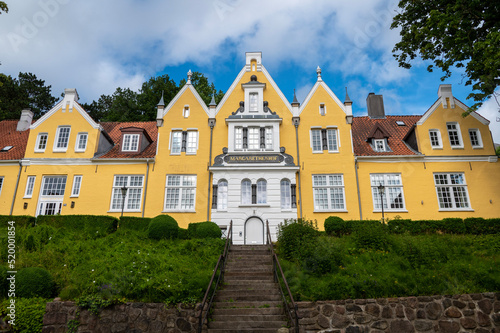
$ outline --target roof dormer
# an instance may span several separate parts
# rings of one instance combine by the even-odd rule
[[[248,114],[259,114],[263,113],[264,109],[264,103],[263,94],[265,87],[266,89],[266,84],[258,81],[256,75],[252,75],[250,81],[241,85],[244,91],[245,95],[244,112]]]
[[[153,142],[153,141],[144,128],[134,127],[127,127],[125,128],[120,128],[121,133],[122,133],[120,142],[121,146],[121,153],[138,153],[142,152],[145,148]]]

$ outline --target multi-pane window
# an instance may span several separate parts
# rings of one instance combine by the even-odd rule
[[[78,134],[75,147],[75,151],[79,152],[83,152],[86,150],[88,137],[88,133],[78,133]]]
[[[266,180],[262,179],[261,179],[257,181],[257,204],[266,204],[267,202],[267,184]]]
[[[171,136],[171,154],[179,154],[184,151],[187,154],[196,154],[198,147],[198,133],[196,130],[184,131],[172,131]]]
[[[36,177],[37,176],[28,176],[26,186],[24,198],[31,198],[33,193]]]
[[[249,96],[249,111],[252,112],[258,111],[258,93],[250,93]]]
[[[313,175],[313,185],[314,207],[315,211],[322,211],[345,210],[345,200],[343,176],[342,174],[325,174],[321,175]]]
[[[122,151],[127,152],[129,151],[134,152],[138,151],[139,147],[139,142],[140,134],[124,134],[123,138],[123,142]]]
[[[225,180],[221,180],[218,182],[217,193],[217,209],[220,210],[227,210],[228,190],[228,182]]]
[[[43,180],[42,192],[41,196],[64,196],[66,184],[66,176],[46,176]]]
[[[271,127],[266,127],[265,130],[265,149],[268,150],[272,150],[273,148],[273,128]]]
[[[338,150],[338,142],[337,129],[333,128],[327,129],[311,129],[311,145],[314,152],[324,152],[322,151],[337,152]]]
[[[289,180],[288,179],[284,179],[280,182],[281,202],[281,209],[291,209],[291,185]]]
[[[463,146],[460,133],[460,129],[458,123],[447,123],[447,129],[450,143],[451,147],[459,148],[463,147]]]
[[[371,174],[370,176],[372,191],[374,210],[381,210],[383,205],[384,210],[404,210],[405,208],[403,190],[401,175],[399,174]],[[380,185],[385,186],[381,195],[378,188]]]
[[[116,175],[114,178],[113,189],[112,188],[111,211],[119,211],[123,209],[125,211],[140,211],[141,206],[141,202],[143,187],[143,175]],[[124,197],[122,192],[126,189]]]
[[[260,128],[258,127],[249,127],[248,130],[248,148],[251,150],[256,150],[260,148]]]
[[[235,127],[235,132],[234,136],[235,144],[235,148],[236,150],[240,150],[243,149],[243,128],[241,127]]]
[[[382,152],[386,151],[385,139],[374,139],[374,144],[373,142],[374,148],[374,150],[378,152]]]
[[[67,149],[70,135],[71,127],[69,126],[61,126],[57,128],[56,138],[54,144],[54,150],[57,151],[66,151]]]
[[[48,133],[39,133],[37,137],[36,145],[35,148],[35,152],[44,152],[46,148],[48,137]]]
[[[245,205],[248,204],[252,204],[252,185],[250,180],[246,179],[242,181],[241,186],[241,204]]]
[[[435,173],[434,177],[439,206],[442,209],[470,209],[467,187],[463,173]]]
[[[75,175],[73,179],[73,185],[72,190],[71,197],[78,197],[80,193],[80,191],[82,180],[82,176],[80,175]]]
[[[481,137],[480,132],[478,129],[469,129],[469,135],[471,144],[473,148],[482,148],[483,146]]]
[[[165,191],[165,210],[190,211],[195,210],[196,186],[196,175],[167,175]]]
[[[442,148],[442,144],[440,132],[438,129],[430,129],[429,131],[429,135],[430,141],[432,148]]]

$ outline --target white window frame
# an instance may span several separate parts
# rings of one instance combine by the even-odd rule
[[[323,148],[322,139],[321,128],[312,128],[310,131],[311,146],[313,153],[323,153]],[[319,139],[319,150],[317,145],[318,141],[318,137]]]
[[[460,172],[452,172],[450,173],[434,173],[433,176],[435,185],[439,211],[472,211],[471,205],[464,173]],[[445,202],[440,198],[445,198],[445,195],[449,201]],[[464,205],[461,207],[457,207],[457,200],[459,204]],[[463,183],[457,183],[456,180],[461,180]],[[460,199],[466,199],[460,203]],[[462,196],[458,195],[461,191]]]
[[[314,174],[312,177],[313,197],[314,205],[314,212],[346,212],[346,206],[345,187],[343,174]],[[332,200],[339,200],[339,193],[341,196],[341,205],[338,205],[339,201],[332,204]],[[326,198],[326,206],[321,204],[319,200]],[[338,182],[340,179],[340,185]]]
[[[335,153],[339,151],[339,146],[340,146],[339,142],[338,129],[336,128],[327,128],[326,131],[327,138],[328,152],[333,153]],[[331,133],[334,133],[333,136],[335,142],[330,142],[331,136],[330,138]]]
[[[228,201],[228,181],[224,179],[220,179],[218,183],[217,190],[217,210],[222,211],[227,211]]]
[[[265,127],[265,150],[273,150],[274,146],[273,140],[274,141],[273,131],[273,127],[267,126],[269,127]]]
[[[243,127],[239,126],[235,126],[237,127],[234,127],[234,149],[237,150],[243,150]]]
[[[66,152],[68,148],[71,132],[71,126],[63,125],[65,126],[60,126],[57,128],[56,135],[53,146],[53,151],[56,152]],[[65,146],[63,146],[59,147],[59,142],[61,138],[61,131],[63,131],[63,129],[69,129],[67,136],[67,140],[65,142]]]
[[[325,116],[327,111],[326,112],[326,107],[325,103],[320,103],[319,106],[319,113],[321,116]]]
[[[460,149],[464,148],[464,146],[460,128],[460,125],[456,122],[447,122],[446,125],[450,145],[452,149]],[[456,135],[456,139],[458,140],[458,144],[453,144],[452,141],[452,135],[453,137]],[[455,126],[455,129],[450,129],[449,126]],[[455,132],[456,130],[456,134],[451,132]],[[455,141],[455,138],[453,138],[453,141]]]
[[[443,147],[441,135],[439,129],[429,129],[429,138],[432,149],[442,149]],[[439,142],[437,143],[439,144],[435,145],[433,143],[432,133],[434,133],[436,137],[435,139]]]
[[[73,180],[71,195],[70,197],[79,197],[80,192],[81,188],[82,180],[82,175],[74,175]]]
[[[33,193],[36,181],[36,176],[28,176],[27,179],[25,191],[24,198],[32,198]]]
[[[123,134],[122,148],[122,152],[138,152],[139,150],[140,138],[140,134],[132,133],[130,134]],[[135,144],[134,142],[134,138],[136,138]],[[129,139],[128,141],[126,140]]]
[[[190,114],[190,109],[189,105],[185,105],[183,109],[183,116],[184,118],[188,118]]]
[[[249,126],[247,130],[247,140],[248,150],[260,150],[260,127],[253,126]]]
[[[241,191],[240,195],[241,199],[241,205],[251,205],[252,203],[252,184],[251,180],[247,179],[243,179],[241,182]]]
[[[80,132],[77,134],[77,138],[75,144],[75,152],[85,152],[87,147],[88,137],[88,133],[86,132]],[[83,149],[81,146],[80,148],[80,141],[81,141],[83,136],[85,136]]]
[[[173,130],[171,131],[170,142],[170,147],[169,147],[171,156],[172,155],[180,155],[182,150],[182,130]]]
[[[370,174],[370,180],[372,193],[373,211],[376,212],[381,212],[381,198],[378,188],[379,184],[384,186],[383,202],[384,211],[392,212],[407,212],[405,204],[403,185],[401,174],[397,173],[379,173],[375,174]],[[398,197],[400,197],[400,201],[398,204]],[[393,207],[397,205],[403,207]]]
[[[189,174],[167,174],[166,178],[164,200],[164,212],[195,212],[196,206],[196,197],[197,175]],[[167,207],[167,203],[171,197],[175,201],[173,206]]]
[[[478,149],[483,148],[483,144],[480,130],[475,128],[471,129],[469,129],[469,138],[473,149]],[[477,144],[474,144],[473,135],[475,135],[476,136]]]
[[[259,179],[256,184],[257,184],[257,191],[256,196],[257,194],[256,201],[257,199],[256,204],[259,205],[263,205],[267,204],[267,181],[264,179]]]
[[[258,112],[259,110],[259,93],[257,92],[249,92],[249,112]]]
[[[123,212],[141,212],[143,194],[144,180],[144,175],[126,175],[120,174],[118,175],[114,175],[110,206],[110,212],[122,212],[122,203],[124,202]],[[124,186],[128,188],[125,196],[125,200],[124,200],[120,189]],[[130,201],[135,198],[139,198],[139,202],[135,201]],[[133,197],[131,197],[131,193],[133,193]],[[140,179],[140,186],[138,184]]]
[[[4,176],[0,176],[0,196],[3,188],[4,179]]]
[[[186,155],[195,155],[197,154],[198,146],[198,131],[196,130],[189,130],[187,131],[186,144]]]
[[[313,153],[324,153],[323,144],[323,131],[325,131],[326,138],[327,148],[328,153],[339,153],[340,142],[338,132],[338,127],[327,127],[326,129],[320,128],[311,128],[310,133],[310,145]]]
[[[376,152],[386,152],[387,150],[387,146],[385,140],[386,139],[373,139],[373,147]],[[378,144],[381,143],[382,146],[379,150]]]
[[[37,153],[41,153],[45,152],[47,146],[48,140],[48,133],[44,132],[42,133],[38,133],[36,142],[35,147],[35,152]],[[42,148],[40,148],[41,139],[44,135],[45,136],[45,140],[44,147]]]
[[[286,210],[288,211],[292,209],[291,196],[291,181],[288,179],[282,179],[280,182],[280,192],[281,210]]]

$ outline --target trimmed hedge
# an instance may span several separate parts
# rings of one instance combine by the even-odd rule
[[[164,239],[175,239],[178,237],[179,229],[177,222],[174,218],[168,215],[159,215],[152,219],[148,227],[148,238],[157,240]]]
[[[16,222],[15,225],[17,227],[23,227],[28,226],[30,227],[35,225],[36,218],[32,216],[22,215],[17,216],[5,215],[0,215],[0,227],[8,227],[8,222],[12,221]]]
[[[188,224],[188,234],[190,238],[197,238],[201,239],[206,238],[221,238],[222,234],[221,230],[216,223],[209,221],[204,222],[192,223]]]
[[[131,230],[142,231],[147,231],[149,224],[150,223],[152,219],[151,218],[131,217],[122,216],[119,220],[119,228]]]
[[[39,225],[43,225],[43,224],[57,228],[64,228],[68,230],[77,231],[90,235],[106,235],[116,231],[118,223],[118,219],[111,216],[89,215],[40,215],[35,222]]]
[[[486,219],[482,218],[471,217],[466,219],[456,218],[445,218],[441,220],[421,220],[399,219],[389,220],[387,224],[387,232],[394,234],[402,234],[407,233],[412,235],[440,233],[451,234],[469,234],[478,235],[495,234],[500,233],[500,218]],[[325,221],[325,230],[327,234],[332,235],[339,236],[351,234],[354,230],[360,226],[371,222],[367,220],[355,220],[345,221],[335,216],[330,216]],[[374,222],[380,223],[378,220]]]

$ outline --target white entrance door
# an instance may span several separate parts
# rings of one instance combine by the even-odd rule
[[[249,219],[248,219],[245,225],[245,244],[249,245],[256,244],[264,244],[264,226],[263,222],[259,218],[253,217]]]

